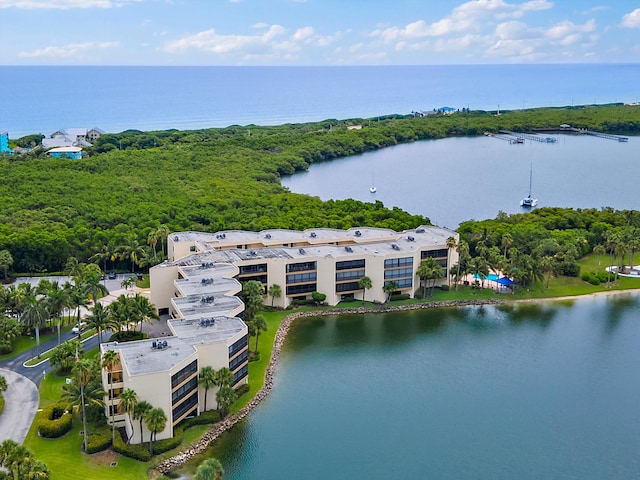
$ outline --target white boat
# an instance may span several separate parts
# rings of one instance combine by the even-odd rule
[[[374,174],[372,171],[372,185],[369,190],[370,190],[370,193],[376,193],[377,190],[375,186]]]
[[[538,202],[537,198],[533,198],[531,194],[532,184],[532,163],[531,165],[530,172],[530,176],[529,195],[521,200],[519,205],[525,208],[532,208],[536,206]]]
[[[370,189],[370,193],[376,193],[377,190],[375,186],[371,186]]]

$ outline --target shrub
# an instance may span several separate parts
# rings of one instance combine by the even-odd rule
[[[587,273],[583,273],[581,276],[581,280],[588,282],[591,275],[592,274]]]
[[[4,340],[5,341],[0,341],[0,355],[8,354],[12,352],[14,350],[10,341]]]
[[[0,393],[0,415],[1,415],[4,409],[5,403],[4,396],[3,398],[2,393]]]
[[[41,437],[48,438],[58,438],[70,431],[72,427],[72,413],[67,413],[64,406],[57,404],[53,404],[46,407],[40,412],[38,422],[38,433]]]
[[[410,295],[408,294],[394,294],[396,295],[391,295],[391,296],[390,300],[393,301],[406,300],[410,298]]]
[[[109,340],[111,342],[115,341],[123,343],[124,342],[140,340],[146,338],[146,334],[142,332],[129,330],[131,331],[126,331],[116,332],[112,334]]]
[[[440,288],[440,290],[445,291],[449,291],[450,289],[449,285],[441,285]]]
[[[154,454],[160,454],[173,449],[177,447],[181,444],[183,437],[183,427],[175,427],[174,430],[174,436],[171,438],[161,440],[154,442],[153,448]]]
[[[180,425],[185,429],[189,428],[196,425],[207,425],[217,423],[220,419],[219,410],[210,410],[202,413],[200,415],[183,421]]]
[[[238,397],[240,397],[250,391],[250,387],[249,384],[244,384],[235,390]]]
[[[141,461],[146,462],[150,460],[151,456],[146,443],[144,444],[129,445],[125,444],[125,443],[120,435],[116,435],[113,447],[116,452],[131,458]]]
[[[111,444],[111,426],[105,425],[97,429],[92,429],[89,434],[88,439],[87,445],[87,449],[86,453],[90,454],[98,452],[107,449]]]
[[[606,282],[611,278],[609,273],[605,271],[606,272],[599,272],[597,275],[597,276],[601,283],[605,283]]]

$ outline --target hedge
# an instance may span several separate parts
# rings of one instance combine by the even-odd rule
[[[90,454],[98,452],[107,449],[111,444],[111,427],[107,425],[104,425],[100,427],[89,433],[87,444],[87,449],[86,453]]]
[[[219,411],[214,409],[202,413],[198,416],[193,417],[186,420],[181,423],[181,425],[185,430],[193,426],[198,425],[205,425],[217,423],[220,419]]]
[[[1,415],[4,409],[5,403],[5,401],[2,395],[2,393],[0,393],[0,415]]]
[[[151,458],[148,448],[147,444],[137,444],[133,445],[125,443],[120,435],[116,435],[113,447],[116,452],[131,458],[145,462],[149,461]]]
[[[181,444],[183,437],[183,428],[179,426],[174,429],[174,436],[171,438],[161,440],[154,442],[153,446],[153,450],[154,454],[160,454],[175,448]]]
[[[394,294],[396,295],[391,295],[390,300],[391,301],[395,301],[406,300],[410,298],[410,295],[408,294]]]
[[[53,404],[43,408],[39,415],[38,422],[38,433],[41,437],[48,438],[57,438],[62,436],[72,429],[72,414],[66,411],[65,406],[58,404]]]

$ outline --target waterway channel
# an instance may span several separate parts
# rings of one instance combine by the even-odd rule
[[[206,453],[222,460],[228,480],[256,479],[314,478],[349,479],[431,478],[444,479],[567,479],[640,478],[640,424],[637,420],[640,401],[640,321],[640,293],[581,298],[576,300],[495,306],[448,308],[405,312],[301,319],[292,327],[279,364],[272,393],[245,421],[234,428]],[[180,473],[195,469],[195,464]]]

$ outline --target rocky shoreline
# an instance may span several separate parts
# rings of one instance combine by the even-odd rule
[[[285,339],[293,322],[299,318],[335,315],[377,313],[382,313],[421,309],[460,306],[474,306],[491,304],[512,303],[514,300],[492,299],[456,301],[443,301],[418,304],[394,306],[362,307],[347,309],[331,309],[292,313],[284,318],[276,332],[270,361],[266,370],[264,384],[251,401],[239,411],[217,423],[196,442],[178,454],[159,463],[154,470],[158,473],[164,474],[185,464],[198,454],[202,452],[223,433],[245,418],[261,401],[265,399],[272,389],[275,370]]]

